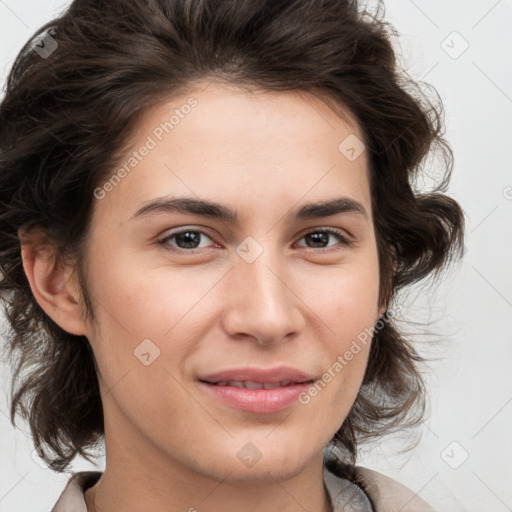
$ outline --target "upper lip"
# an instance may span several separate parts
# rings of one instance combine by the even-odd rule
[[[216,373],[200,376],[199,380],[213,383],[231,381],[246,381],[258,383],[275,383],[285,381],[296,383],[308,382],[315,379],[307,373],[291,367],[280,366],[275,368],[265,369],[260,369],[252,367],[236,368],[224,370]]]

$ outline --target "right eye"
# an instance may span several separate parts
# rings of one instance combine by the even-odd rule
[[[166,234],[166,237],[160,239],[157,243],[170,250],[177,252],[192,252],[196,249],[202,249],[209,246],[203,244],[201,246],[201,238],[204,237],[210,240],[212,239],[203,231],[196,229],[188,228]]]

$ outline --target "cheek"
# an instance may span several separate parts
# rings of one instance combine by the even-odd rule
[[[116,265],[108,266],[93,283],[93,294],[100,312],[107,314],[106,322],[111,328],[129,333],[136,338],[156,337],[162,338],[198,303],[211,285],[194,276],[191,270],[165,268],[147,268],[137,265],[135,258],[117,258]]]
[[[319,389],[330,388],[328,401],[333,408],[343,414],[347,413],[359,390],[365,371],[375,325],[379,315],[378,310],[378,268],[372,263],[377,261],[370,257],[366,264],[340,270],[331,278],[327,294],[311,296],[311,302],[317,304],[316,310],[330,332],[325,336],[326,365]]]
[[[369,250],[367,254],[357,254],[344,264],[331,268],[313,267],[302,273],[297,282],[302,282],[301,298],[324,320],[341,342],[348,336],[356,334],[353,329],[369,327],[377,318],[378,310],[379,275],[377,258]]]
[[[105,402],[107,407],[113,406],[113,411],[120,410],[134,425],[140,421],[139,415],[143,414],[147,423],[157,425],[164,417],[167,424],[178,416],[188,398],[178,383],[182,378],[180,373],[187,358],[194,346],[185,334],[186,320],[180,323],[192,306],[180,290],[171,288],[161,281],[150,281],[138,272],[124,273],[121,265],[107,273],[108,278],[97,282],[95,288],[98,299],[95,303],[96,316],[94,337],[91,341],[106,393]]]
[[[206,296],[218,279],[217,275],[210,275],[189,269],[154,268],[148,269],[133,263],[133,259],[118,258],[115,265],[105,266],[92,283],[93,302],[96,314],[94,330],[90,339],[96,356],[101,374],[109,389],[123,378],[123,389],[128,385],[124,377],[129,371],[129,380],[140,383],[133,388],[133,397],[146,393],[150,396],[176,396],[176,383],[165,371],[165,368],[180,380],[186,371],[186,363],[193,352],[197,350],[202,327],[209,325],[209,317],[205,314]]]
[[[330,341],[325,347],[327,353],[326,362],[322,374],[309,390],[303,401],[313,401],[315,409],[314,417],[323,417],[325,422],[339,427],[347,416],[359,392],[366,368],[371,344],[371,336],[373,323],[369,318],[368,314],[357,317],[351,316],[347,314],[345,323],[341,318],[336,325],[339,334]]]

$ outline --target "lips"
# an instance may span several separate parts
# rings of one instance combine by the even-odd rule
[[[274,389],[288,386],[295,383],[291,381],[287,380],[273,383],[268,382],[262,383],[251,381],[225,381],[223,382],[209,383],[216,386],[230,386],[239,388],[254,389]]]
[[[240,383],[251,389],[262,389],[248,387],[251,385],[261,384],[265,385],[276,384],[282,384],[274,387],[283,387],[292,384],[298,384],[315,380],[313,376],[300,370],[290,367],[281,366],[276,368],[266,369],[261,369],[248,367],[231,369],[225,370],[211,374],[199,376],[199,380],[210,384],[225,385],[233,382],[235,386],[240,387]]]
[[[280,368],[268,369],[242,368],[222,371],[214,374],[204,375],[198,379],[203,390],[210,396],[231,407],[242,411],[260,414],[277,413],[297,403],[299,394],[306,390],[314,379],[309,374],[290,367],[278,367]]]

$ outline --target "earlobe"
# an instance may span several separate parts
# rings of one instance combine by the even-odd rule
[[[76,284],[72,278],[72,269],[61,264],[56,257],[54,248],[48,241],[43,230],[35,228],[29,232],[20,231],[19,236],[21,244],[21,252],[23,267],[35,299],[48,316],[64,330],[75,335],[85,335],[85,324],[82,317],[78,290]]]

